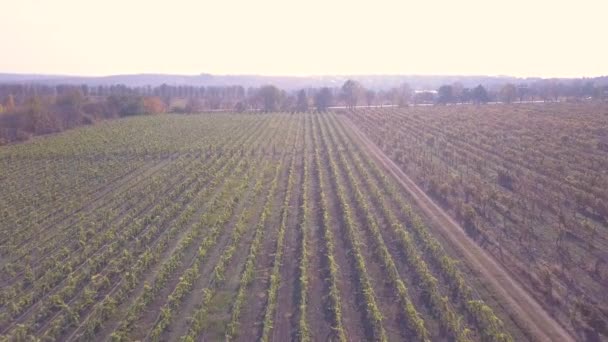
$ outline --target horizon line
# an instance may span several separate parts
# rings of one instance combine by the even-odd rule
[[[405,73],[377,73],[343,74],[339,73],[335,74],[308,74],[304,75],[284,74],[241,73],[210,73],[206,72],[186,74],[187,73],[169,73],[147,72],[122,73],[89,75],[87,74],[75,74],[24,72],[10,72],[0,71],[0,75],[24,76],[47,77],[80,78],[106,78],[120,76],[179,76],[186,77],[209,76],[232,77],[266,77],[270,78],[274,77],[285,78],[308,78],[331,77],[428,77],[483,77],[504,78],[527,79],[541,79],[545,80],[558,79],[587,79],[608,77],[608,74],[601,74],[594,76],[585,75],[579,76],[517,76],[506,74],[457,74],[447,73],[443,74]]]

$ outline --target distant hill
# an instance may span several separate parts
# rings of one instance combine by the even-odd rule
[[[444,84],[459,82],[466,87],[471,87],[481,84],[490,88],[502,85],[507,82],[518,83],[532,83],[543,79],[540,78],[519,78],[507,76],[453,76],[431,75],[363,75],[349,76],[345,75],[325,76],[307,76],[303,77],[291,76],[232,75],[214,75],[210,74],[190,75],[158,74],[134,74],[103,76],[99,77],[54,75],[20,74],[0,73],[0,83],[38,83],[51,85],[62,84],[86,84],[90,86],[121,84],[131,87],[142,86],[158,86],[163,84],[174,85],[207,86],[221,86],[240,85],[244,87],[257,87],[267,84],[272,84],[283,89],[290,90],[312,87],[335,87],[340,86],[348,79],[355,79],[368,88],[379,90],[392,88],[406,82],[414,89],[435,89]],[[608,76],[601,77],[586,79],[595,81],[597,85],[608,85]],[[560,79],[564,81],[572,81],[576,79]]]

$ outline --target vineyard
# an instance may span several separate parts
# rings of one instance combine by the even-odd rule
[[[608,105],[599,103],[571,104],[550,104],[499,106],[452,106],[401,108],[374,108],[348,112],[349,121],[367,136],[465,229],[468,235],[493,256],[564,326],[582,340],[599,340],[608,338],[608,298],[605,294],[608,282],[608,123]]]
[[[569,333],[582,339],[595,333],[606,336],[606,297],[601,294],[608,279],[606,218],[608,154],[589,132],[606,137],[606,108],[579,107],[574,121],[574,108],[540,107],[516,106],[506,113],[497,108],[464,108],[360,109],[342,114],[223,114],[139,117],[111,121],[0,148],[0,341],[199,341],[203,340],[322,341],[526,341],[561,336],[551,327],[536,328],[514,310],[476,268],[461,260],[459,249],[437,229],[437,223],[366,145],[363,133],[461,223],[466,232],[523,284]]]

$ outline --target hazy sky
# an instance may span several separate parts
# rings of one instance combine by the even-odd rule
[[[500,0],[393,1],[385,0],[358,1],[354,0],[244,0],[174,0],[168,1],[132,0],[0,0],[0,72],[102,75],[124,73],[241,74],[293,75],[344,74],[477,74],[527,76],[589,76],[608,75],[608,35],[608,0]]]

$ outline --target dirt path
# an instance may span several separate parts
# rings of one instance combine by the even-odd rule
[[[389,158],[346,117],[340,116],[345,125],[352,130],[357,138],[370,154],[375,159],[387,170],[393,175],[400,185],[411,194],[418,207],[422,209],[432,221],[436,223],[434,227],[459,251],[469,265],[479,272],[500,297],[504,299],[505,306],[520,324],[528,329],[533,336],[540,341],[574,341],[573,337],[543,309],[541,305],[512,278],[502,266],[466,235],[463,229],[444,211],[438,206]]]

